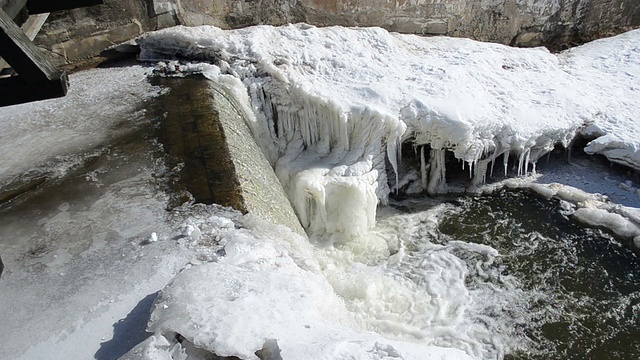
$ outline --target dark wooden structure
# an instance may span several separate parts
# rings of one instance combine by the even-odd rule
[[[14,21],[16,14],[23,10],[25,5],[30,14],[41,13],[93,5],[102,4],[105,0],[68,0],[64,1],[40,0],[0,0],[0,56],[10,65],[17,75],[0,79],[0,107],[39,100],[65,96],[68,88],[68,78],[65,72],[56,68],[51,62],[34,44]]]
[[[98,5],[103,4],[105,0],[57,0],[59,1],[51,0],[27,0],[27,9],[30,15],[31,14],[45,13],[63,10],[67,10],[82,7]]]

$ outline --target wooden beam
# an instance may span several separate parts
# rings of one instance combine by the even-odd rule
[[[3,10],[0,10],[0,56],[6,60],[19,75],[27,82],[39,82],[50,81],[59,76],[59,71],[49,60]]]
[[[0,79],[0,106],[4,106],[66,95],[68,87],[68,79],[66,73],[56,68],[4,11],[0,9],[0,56],[5,59],[20,76]]]
[[[42,13],[40,14],[30,15],[26,21],[21,27],[21,28],[29,40],[33,41],[40,30],[48,18],[49,13]]]
[[[33,41],[47,19],[50,13],[45,13],[43,14],[38,14],[29,16],[28,20],[20,27],[25,34],[29,40]],[[4,75],[4,69],[10,67],[4,59],[0,58],[0,78],[8,75]]]
[[[62,10],[67,10],[82,7],[99,5],[104,4],[104,0],[57,0],[59,1],[51,0],[27,0],[27,7],[29,14],[34,14],[52,12]]]
[[[65,72],[61,72],[60,77],[55,80],[38,83],[30,83],[23,81],[20,76],[16,76],[0,79],[0,107],[47,99],[66,96],[68,86],[68,78]]]
[[[25,6],[27,2],[27,0],[0,0],[0,9],[4,10],[9,16],[13,20],[20,12]]]

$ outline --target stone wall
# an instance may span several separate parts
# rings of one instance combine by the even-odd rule
[[[545,45],[555,50],[618,33],[640,26],[640,1],[633,0],[377,0],[107,0],[105,5],[53,14],[36,42],[50,51],[58,64],[78,63],[91,58],[107,47],[132,38],[145,31],[181,24],[190,26],[201,25],[213,25],[224,28],[236,28],[260,24],[278,25],[296,22],[305,22],[319,26],[339,25],[352,26],[379,26],[391,31],[429,35],[444,35],[470,38],[519,46],[532,46]]]
[[[370,0],[366,1],[348,0],[274,0],[252,1],[243,0],[197,1],[181,0],[185,20],[188,25],[206,24],[205,13],[212,23],[220,27],[233,28],[257,24],[284,24],[290,22],[305,22],[320,26],[333,25],[364,26],[379,26],[391,31],[430,35],[444,35],[471,38],[520,46],[531,46],[546,45],[556,49],[625,31],[640,25],[640,2],[625,0],[395,0]]]

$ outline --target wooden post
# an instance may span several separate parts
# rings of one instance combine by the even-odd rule
[[[3,79],[0,79],[0,106],[4,106],[19,103],[47,98],[58,97],[66,95],[68,84],[68,79],[66,73],[56,68],[4,11],[0,9],[0,56],[6,60],[20,76]]]
[[[27,2],[27,0],[0,0],[0,9],[4,10],[9,16],[13,20],[21,11],[25,6]]]
[[[43,14],[31,15],[27,20],[21,27],[22,30],[25,34],[29,40],[33,41],[48,17],[50,13],[45,13]],[[8,63],[4,59],[0,58],[0,78],[12,75],[10,70],[8,75],[3,75],[5,74],[4,69],[9,67]]]

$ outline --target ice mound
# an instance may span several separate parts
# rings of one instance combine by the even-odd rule
[[[340,297],[336,294],[322,273],[313,253],[312,245],[304,238],[284,228],[258,222],[253,225],[261,231],[228,228],[217,235],[225,255],[216,260],[185,268],[161,293],[155,303],[149,326],[154,335],[130,354],[130,358],[165,359],[209,358],[212,353],[218,356],[235,356],[245,359],[257,359],[259,350],[277,353],[284,359],[388,359],[392,358],[415,359],[471,359],[462,350],[416,344],[385,338],[373,332],[360,330]],[[198,225],[207,227],[208,222]]]
[[[447,192],[445,161],[447,151],[468,165],[473,184],[482,184],[501,154],[505,173],[509,156],[518,159],[518,176],[534,170],[537,160],[557,145],[568,146],[578,132],[588,128],[602,136],[587,147],[587,151],[604,154],[612,160],[640,169],[638,154],[640,119],[639,54],[640,30],[553,55],[544,48],[522,49],[464,39],[393,34],[378,28],[320,28],[299,24],[282,27],[261,26],[224,32],[216,27],[176,27],[148,34],[140,40],[142,59],[170,59],[183,58],[209,61],[216,65],[218,73],[240,78],[249,94],[257,120],[268,123],[267,130],[254,134],[258,138],[270,137],[273,145],[263,145],[266,154],[271,154],[278,175],[286,190],[303,225],[314,233],[331,235],[334,240],[361,235],[373,226],[377,202],[386,202],[389,191],[387,167],[399,178],[400,144],[411,141],[422,158],[420,172],[422,189],[432,193]]]

